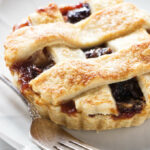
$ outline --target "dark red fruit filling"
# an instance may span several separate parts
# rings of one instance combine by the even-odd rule
[[[66,103],[61,105],[61,111],[64,113],[68,113],[66,114],[72,115],[76,113],[77,111],[75,107],[75,104],[73,100],[70,101]]]
[[[129,103],[117,102],[117,107],[120,114],[118,115],[120,116],[113,116],[114,119],[119,119],[130,118],[134,116],[136,114],[140,113],[143,109],[145,105],[145,101],[141,100],[130,100],[132,101],[127,102]]]
[[[19,83],[20,82],[22,86],[22,90],[23,90],[29,87],[28,82],[32,79],[34,78],[41,73],[42,73],[42,69],[33,64],[30,63],[30,61],[28,62],[29,61],[22,63],[18,63],[13,66],[13,69],[18,71],[20,75],[19,79]]]
[[[22,91],[28,88],[29,88],[29,81],[33,79],[43,72],[45,70],[51,67],[55,64],[50,55],[46,53],[48,52],[47,51],[45,48],[43,51],[44,55],[48,58],[47,59],[46,63],[40,64],[34,64],[33,58],[31,57],[27,60],[23,62],[21,62],[14,64],[12,68],[10,69],[17,71],[19,74],[19,82],[21,83],[21,87]],[[34,59],[35,61],[35,58]]]
[[[104,55],[113,53],[112,52],[112,50],[111,49],[107,47],[104,47],[100,46],[102,47],[98,47],[87,49],[85,49],[83,50],[86,56],[86,58],[94,58]]]
[[[129,118],[135,115],[136,114],[141,112],[145,104],[145,101],[143,99],[143,94],[139,86],[136,78],[134,78],[127,81],[111,84],[110,87],[114,98],[115,98],[118,110],[120,114],[116,117],[114,118]]]
[[[65,21],[67,21],[71,23],[76,23],[82,20],[83,19],[88,18],[86,17],[90,16],[91,12],[89,5],[90,4],[85,3],[81,3],[81,4],[75,6],[71,6],[65,7],[60,9],[62,13],[63,17],[64,15]]]
[[[116,83],[110,85],[112,92],[113,95],[117,102],[127,102],[131,100],[132,99],[136,100],[137,99],[142,100],[143,98],[143,94],[139,86],[136,78],[132,78],[134,79],[131,79],[127,81]]]

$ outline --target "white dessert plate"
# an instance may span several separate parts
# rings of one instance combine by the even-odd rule
[[[150,119],[142,125],[138,127],[127,128],[119,129],[108,131],[103,131],[98,133],[94,132],[86,131],[77,131],[67,130],[72,134],[83,141],[96,147],[105,150],[150,150]],[[0,82],[0,133],[4,133],[9,137],[15,140],[19,143],[23,145],[30,145],[32,150],[40,150],[29,140],[29,129],[31,120],[30,119],[26,108],[19,98],[8,88]],[[5,66],[3,58],[3,54],[4,50],[3,45],[7,35],[11,32],[11,27],[36,9],[37,8],[46,5],[50,2],[55,2],[59,4],[73,3],[77,3],[78,0],[47,0],[0,0],[0,72],[1,72],[11,79],[9,72]],[[126,0],[136,4],[139,7],[150,11],[150,1],[146,0]],[[1,146],[0,144],[0,148],[2,148]]]

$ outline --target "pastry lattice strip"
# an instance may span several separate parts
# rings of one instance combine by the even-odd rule
[[[142,14],[135,6],[129,3],[125,3],[114,6],[108,10],[106,9],[95,13],[86,19],[79,23],[74,25],[73,24],[63,23],[47,24],[26,28],[17,31],[13,33],[7,38],[7,42],[5,46],[7,52],[5,56],[6,56],[7,65],[11,66],[13,64],[17,61],[23,60],[28,58],[34,53],[40,49],[43,49],[44,47],[62,44],[74,48],[85,48],[101,44],[112,39],[117,38],[121,36],[129,33],[141,27],[146,24]]]

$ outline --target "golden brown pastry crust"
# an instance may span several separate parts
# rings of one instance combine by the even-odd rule
[[[85,2],[89,3],[92,11],[92,13],[103,9],[109,7],[111,7],[117,4],[119,4],[123,2],[123,0],[86,0]]]
[[[46,71],[30,82],[31,88],[24,90],[23,94],[36,106],[42,116],[49,117],[56,123],[72,129],[97,130],[102,130],[141,125],[150,115],[150,83],[150,75],[145,73],[150,72],[150,66],[149,62],[150,56],[150,41],[149,36],[144,28],[149,28],[148,15],[143,19],[143,12],[130,3],[122,3],[122,0],[107,0],[103,1],[91,0],[87,0],[92,9],[92,15],[86,19],[74,25],[64,22],[60,12],[57,6],[51,3],[47,8],[41,9],[28,17],[28,20],[32,26],[30,27],[25,27],[14,32],[7,38],[7,42],[5,44],[5,57],[7,65],[11,68],[16,62],[23,61],[36,52],[48,46],[48,50],[52,55],[56,63],[54,67]],[[116,119],[112,115],[118,115],[118,111],[116,107],[115,101],[107,84],[130,79],[135,76],[139,76],[137,78],[145,98],[146,103],[144,108],[141,113],[137,114],[130,118]],[[80,48],[83,48],[103,43],[104,41],[116,52],[113,54],[104,56],[94,59],[87,60],[84,54]],[[77,112],[70,115],[62,112],[59,104],[70,99],[71,97],[74,102]],[[20,83],[18,82],[19,74],[13,70],[11,70],[16,81],[18,88],[20,88]],[[126,34],[128,36],[121,37]],[[120,5],[113,6],[113,5],[118,4]],[[119,39],[112,40],[112,39],[117,38]],[[105,7],[110,7],[105,9]]]
[[[80,130],[98,130],[96,131],[104,130],[120,128],[125,127],[138,126],[142,124],[145,120],[149,118],[149,107],[145,107],[145,109],[139,114],[137,114],[131,118],[119,119],[115,119],[110,115],[97,115],[93,117],[87,116],[86,114],[82,113],[78,113],[75,115],[69,116],[68,114],[62,113],[59,107],[54,106],[50,105],[49,108],[49,115],[52,121],[56,123],[57,124],[59,124],[71,129]]]
[[[33,90],[41,95],[42,98],[46,100],[55,105],[57,105],[78,95],[90,89],[107,84],[109,84],[126,80],[133,78],[135,76],[139,76],[146,73],[150,72],[150,62],[148,61],[150,58],[150,41],[143,42],[145,43],[132,46],[131,48],[114,53],[110,55],[88,60],[71,60],[67,61],[57,64],[53,67],[40,75],[36,78],[31,81],[30,84]]]
[[[76,48],[84,48],[97,45],[109,40],[116,38],[129,33],[141,27],[145,22],[142,15],[141,15],[139,10],[133,5],[129,3],[124,3],[115,6],[108,10],[106,9],[95,13],[88,18],[75,25],[61,22],[55,23],[44,24],[36,26],[29,27],[25,27],[12,33],[7,39],[5,46],[5,58],[6,62],[9,67],[16,62],[26,59],[34,53],[39,50],[44,48],[44,47],[56,45],[60,44],[65,45]]]
[[[52,3],[47,6],[49,7],[38,9],[37,12],[34,13],[29,16],[28,19],[32,25],[45,24],[49,23],[52,22],[50,23],[57,22],[62,22],[63,20],[63,18],[61,14],[57,5]]]

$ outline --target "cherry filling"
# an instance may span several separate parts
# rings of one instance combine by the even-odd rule
[[[139,86],[136,78],[133,78],[127,81],[116,83],[110,85],[112,92],[112,93],[114,97],[117,102],[127,102],[131,100],[132,99],[136,100],[137,99],[142,100],[143,98],[143,94]]]
[[[112,50],[110,48],[106,47],[105,48],[103,44],[102,46],[95,47],[88,49],[83,49],[84,54],[85,52],[86,58],[94,58],[104,55],[113,53],[112,52]]]
[[[19,82],[21,85],[21,87],[22,91],[28,88],[29,88],[29,84],[28,84],[30,81],[31,80],[38,76],[40,74],[45,70],[51,67],[55,64],[50,55],[49,53],[48,55],[46,48],[41,52],[43,52],[42,55],[45,56],[45,61],[42,62],[44,63],[38,63],[36,62],[38,58],[37,54],[34,56],[27,59],[26,61],[17,63],[13,65],[11,69],[17,71],[19,75]]]
[[[72,115],[76,113],[77,111],[75,107],[75,104],[73,100],[70,101],[66,103],[61,105],[61,111],[64,113],[68,113],[66,114]]]
[[[117,116],[113,116],[114,119],[129,118],[133,117],[134,115],[140,113],[143,109],[145,105],[145,101],[141,100],[131,100],[128,102],[123,103],[125,102],[117,102],[117,106],[119,113],[119,115]]]
[[[143,99],[143,94],[139,86],[136,78],[133,78],[127,81],[111,84],[110,87],[114,98],[115,98],[118,110],[120,114],[118,115],[120,116],[115,117],[116,119],[119,118],[129,118],[135,115],[136,114],[141,112],[145,104],[144,97]]]
[[[90,4],[85,3],[81,3],[75,6],[67,6],[63,8],[60,8],[60,10],[62,14],[64,17],[65,21],[72,23],[76,23],[82,20],[83,19],[84,19],[91,15],[91,11],[89,5]]]

